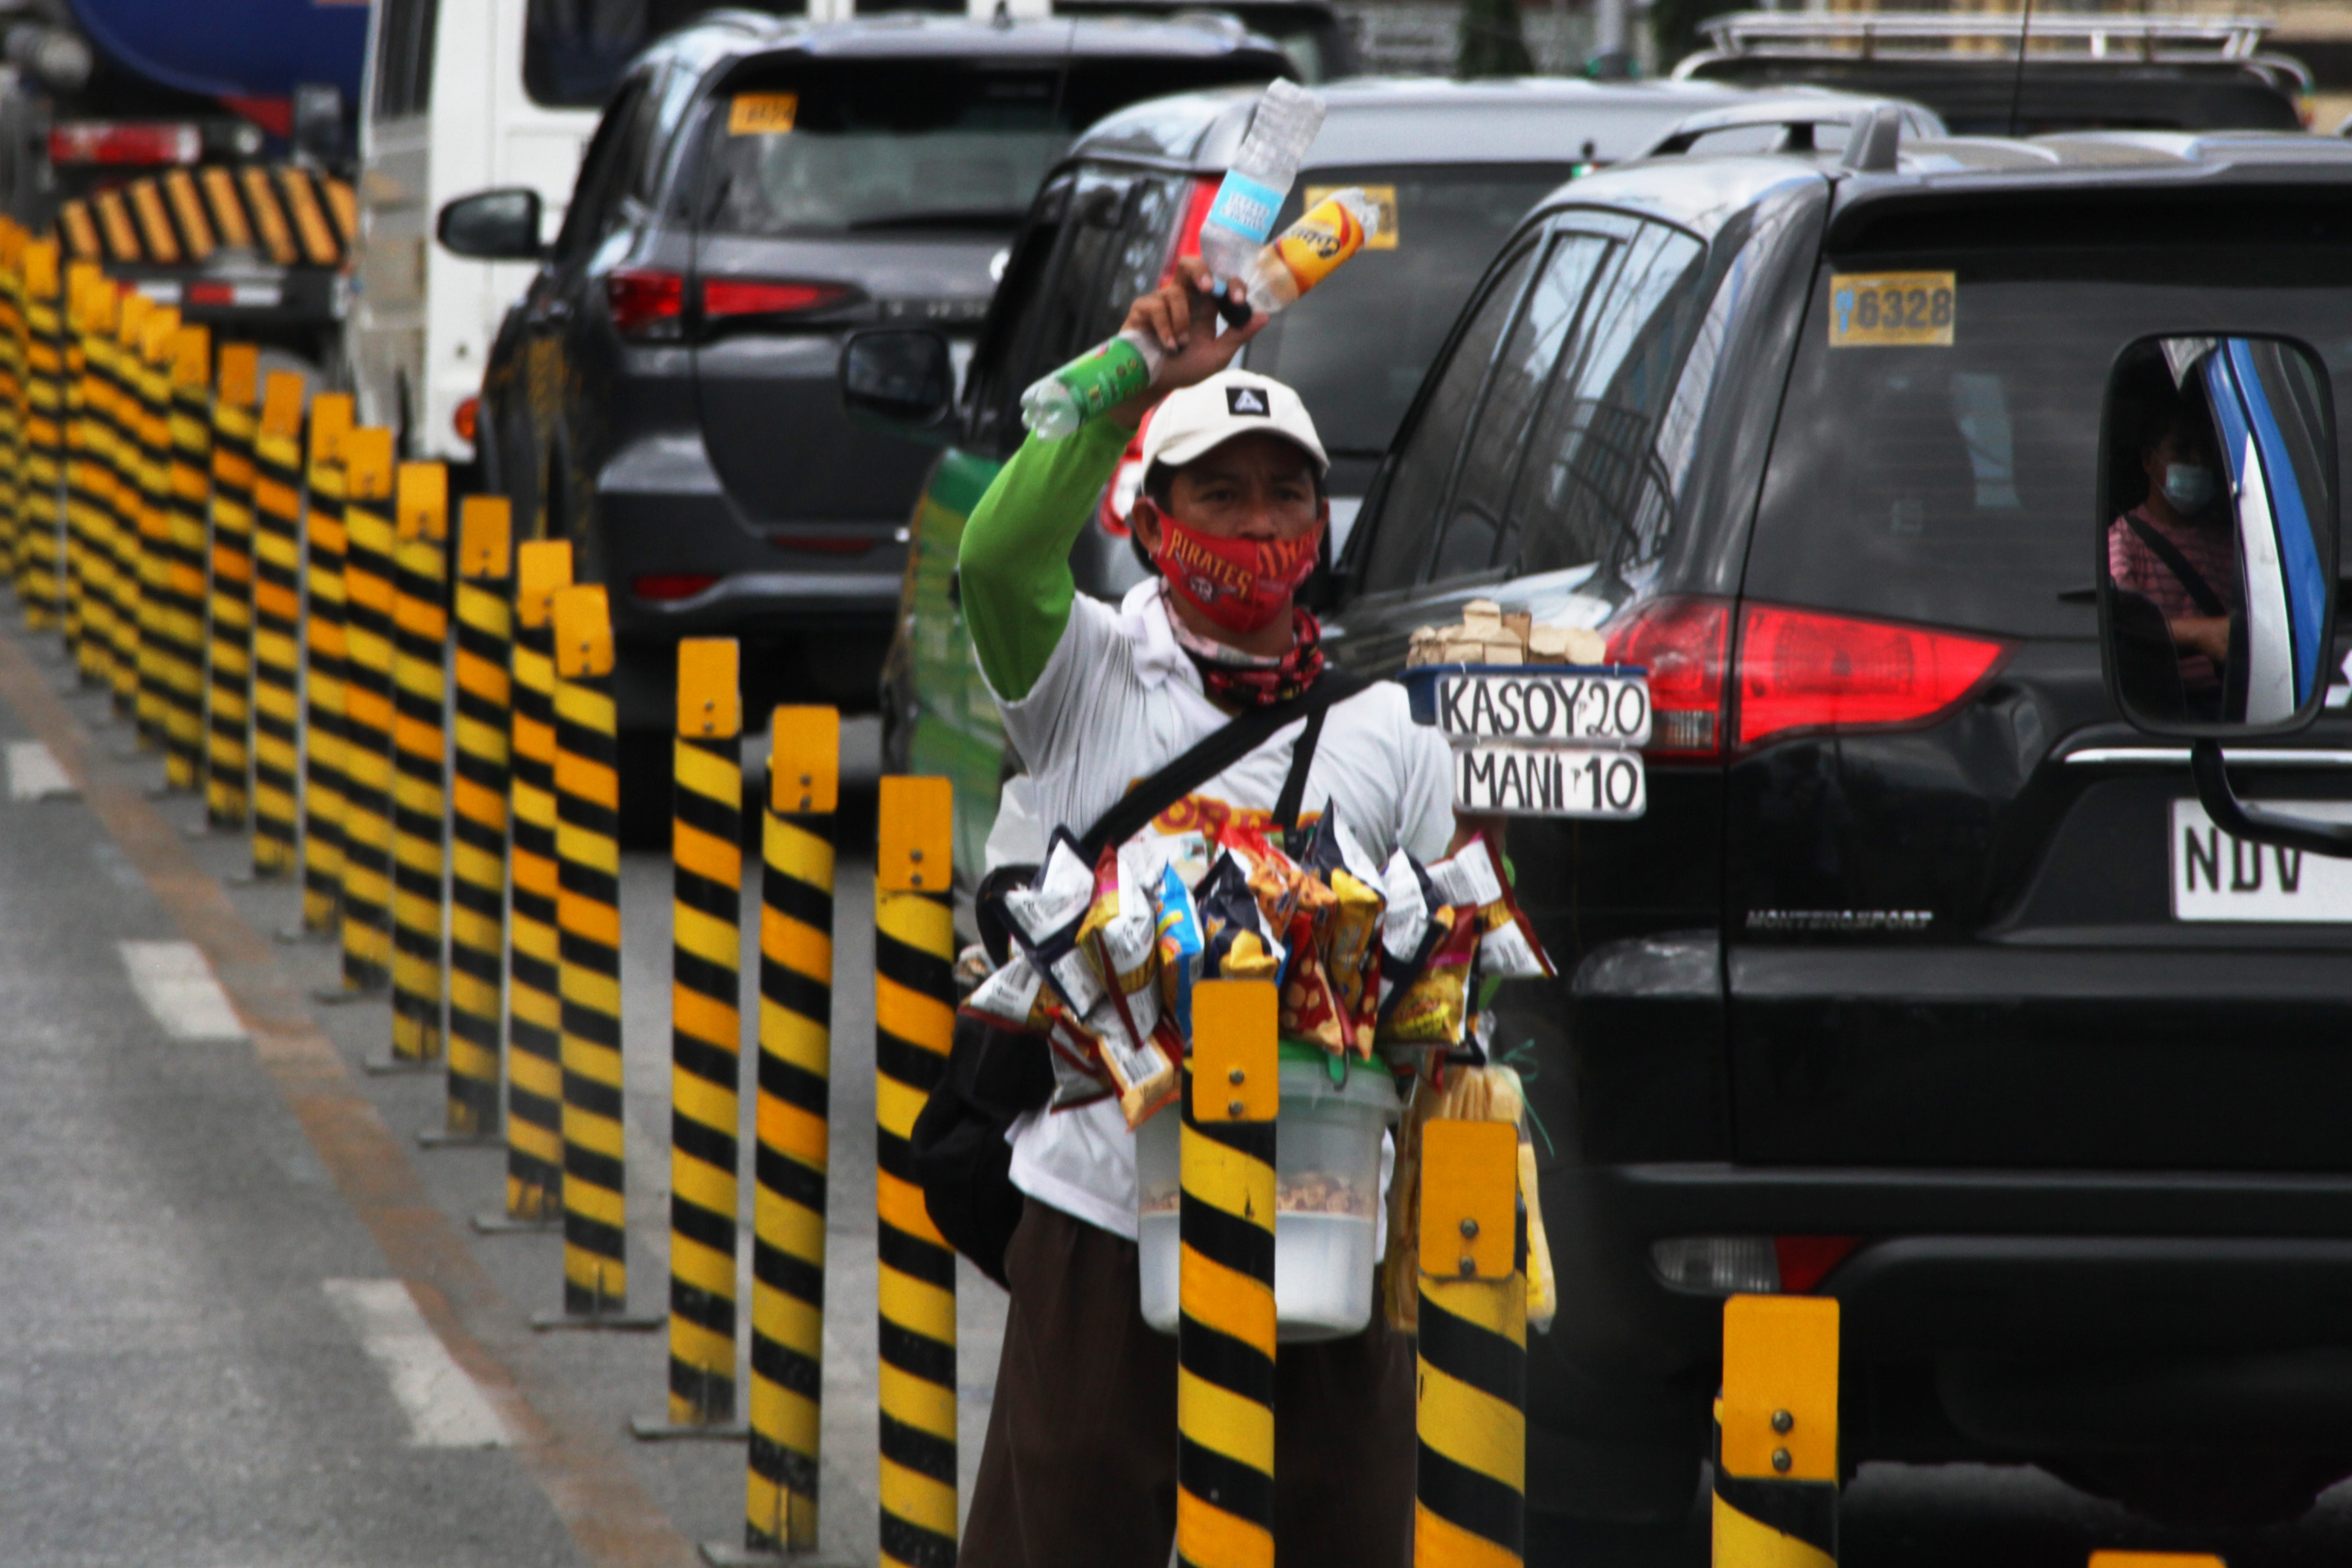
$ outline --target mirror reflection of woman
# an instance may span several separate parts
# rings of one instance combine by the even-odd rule
[[[2223,476],[2210,420],[2201,409],[2177,396],[2148,406],[2141,422],[2137,458],[2148,485],[2146,498],[2111,523],[2107,538],[2109,572],[2117,589],[2145,597],[2163,615],[2176,648],[2182,690],[2194,705],[2218,701],[2230,647],[2231,621],[2242,600]]]

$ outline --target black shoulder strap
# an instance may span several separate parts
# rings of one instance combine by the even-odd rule
[[[2209,584],[2174,543],[2134,512],[2128,512],[2124,519],[2137,537],[2163,562],[2207,617],[2226,615],[2226,605]]]
[[[1318,733],[1323,714],[1332,706],[1369,688],[1370,681],[1348,672],[1329,668],[1304,694],[1237,715],[1129,791],[1078,841],[1089,862],[1099,857],[1103,847],[1123,843],[1168,806],[1250,753],[1287,725],[1306,717]],[[1304,785],[1304,758],[1312,754],[1313,742],[1302,735],[1290,781],[1285,784],[1286,800]],[[1295,819],[1298,803],[1290,800],[1290,811]]]

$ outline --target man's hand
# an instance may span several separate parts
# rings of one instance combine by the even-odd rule
[[[2169,628],[2179,647],[2186,652],[2201,653],[2218,661],[2226,660],[2229,654],[2231,633],[2231,618],[2224,616],[2181,617],[2169,621]]]
[[[1169,357],[1150,389],[1112,410],[1112,416],[1131,428],[1166,394],[1202,382],[1228,367],[1243,347],[1265,327],[1269,317],[1256,312],[1245,325],[1222,332],[1207,266],[1195,256],[1179,258],[1174,279],[1135,300],[1122,327],[1150,337]],[[1244,293],[1239,282],[1229,282],[1230,297],[1238,300]]]

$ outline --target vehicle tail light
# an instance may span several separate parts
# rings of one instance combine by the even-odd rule
[[[701,310],[706,319],[716,320],[751,316],[787,315],[825,308],[847,300],[852,290],[839,284],[804,281],[710,278],[701,282]]]
[[[87,121],[57,125],[48,132],[48,153],[53,163],[134,165],[194,164],[201,159],[203,139],[199,126],[186,122],[137,122]]]
[[[470,444],[475,441],[478,426],[479,396],[468,396],[461,401],[453,412],[452,420],[453,430],[459,439]]]
[[[1798,1235],[1673,1237],[1654,1242],[1651,1247],[1652,1268],[1659,1279],[1673,1289],[1715,1296],[1811,1292],[1859,1247],[1862,1237],[1837,1235]]]
[[[1857,1236],[1830,1235],[1800,1235],[1773,1237],[1773,1247],[1782,1290],[1801,1294],[1811,1290],[1858,1247],[1863,1238]]]
[[[711,574],[667,574],[637,575],[631,580],[631,593],[639,600],[656,603],[676,602],[694,597],[716,584],[720,577]]]
[[[190,282],[185,287],[183,297],[186,305],[221,307],[234,305],[236,298],[235,286],[226,282]]]
[[[1152,416],[1148,410],[1126,447],[1098,505],[1097,523],[1108,535],[1124,539],[1130,531],[1128,521],[1138,495],[1141,492],[1145,467],[1141,459],[1142,444]]]
[[[1162,275],[1162,283],[1173,277],[1175,260],[1186,256],[1198,257],[1200,231],[1222,185],[1222,177],[1213,175],[1195,178],[1168,267]]]
[[[1731,616],[1729,603],[1719,599],[1669,596],[1639,604],[1622,623],[1608,628],[1608,661],[1646,668],[1653,711],[1652,742],[1645,752],[1653,757],[1707,758],[1720,756],[1725,738],[1725,668]]]
[[[614,327],[623,337],[646,341],[679,341],[683,338],[684,279],[681,274],[660,270],[630,268],[615,270],[606,277],[607,303]]]
[[[1802,730],[1897,726],[1930,722],[1958,704],[1992,670],[2005,650],[1999,641],[1882,622],[1753,604],[1742,607],[1738,670],[1738,743],[1744,747],[1775,735]]]

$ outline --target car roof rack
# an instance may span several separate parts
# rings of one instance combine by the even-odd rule
[[[1712,57],[1950,59],[1979,51],[1986,43],[2015,42],[2024,26],[2023,14],[1896,12],[1804,13],[1743,11],[1715,16],[1699,24],[1713,47]],[[2267,17],[2242,15],[2136,15],[2114,13],[2042,13],[2032,16],[2030,40],[2032,57],[2124,63],[2238,61],[2253,58],[2273,22]],[[1678,77],[1703,57],[1694,57],[1675,68]]]
[[[1906,100],[1852,95],[1820,89],[1802,89],[1765,96],[1693,113],[1657,137],[1638,156],[1675,155],[1690,152],[1707,137],[1733,131],[1778,128],[1787,134],[1780,152],[1808,153],[1815,150],[1817,130],[1825,126],[1844,127],[1849,132],[1845,150],[1850,167],[1894,168],[1894,140],[1905,134],[1944,135],[1942,121],[1924,107]],[[1868,157],[1870,163],[1852,163],[1856,157]]]

